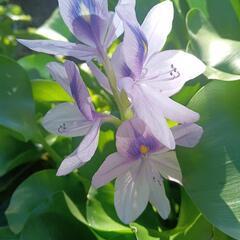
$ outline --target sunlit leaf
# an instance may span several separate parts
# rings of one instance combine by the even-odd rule
[[[70,102],[74,101],[72,99],[66,92],[57,82],[49,80],[43,80],[40,79],[32,81],[32,87],[34,100],[40,102]]]
[[[177,151],[184,178],[184,185],[188,193],[193,201],[203,214],[213,225],[234,238],[240,239],[240,206],[239,202],[240,196],[239,186],[240,182],[240,151],[239,144],[240,128],[239,124],[240,120],[240,104],[239,99],[240,85],[240,81],[232,82],[225,82],[215,81],[208,84],[194,96],[189,105],[190,108],[200,113],[201,117],[199,124],[203,127],[204,131],[203,137],[199,145],[193,149],[187,149],[179,148]]]
[[[191,51],[207,64],[208,68],[206,72],[206,76],[210,79],[229,80],[236,80],[240,79],[240,42],[227,39],[220,38],[220,37],[199,10],[195,9],[188,13],[187,18],[187,26],[189,34],[191,39],[190,43],[191,43],[190,47]]]

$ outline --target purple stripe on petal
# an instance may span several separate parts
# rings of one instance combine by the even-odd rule
[[[136,80],[140,78],[142,72],[143,66],[144,63],[148,53],[148,43],[146,38],[144,34],[141,30],[139,26],[135,25],[131,25],[131,24],[127,22],[124,24],[125,28],[125,34],[124,38],[123,47],[124,58],[128,66],[134,74],[134,79]]]
[[[74,35],[83,43],[89,46],[94,47],[99,47],[98,51],[103,44],[109,24],[107,20],[108,20],[107,4],[103,1],[89,0],[59,0],[59,6],[61,14],[65,22]]]
[[[70,87],[72,95],[76,102],[80,110],[89,121],[95,120],[94,119],[94,110],[93,106],[90,101],[90,96],[86,87],[80,75],[79,71],[77,67],[74,63],[70,61],[66,61],[64,64],[68,77],[70,80]]]
[[[148,51],[148,43],[146,38],[144,34],[140,29],[139,27],[128,24],[128,26],[131,30],[135,36],[137,40],[138,44],[138,55],[140,63],[140,64],[144,64],[143,63],[147,55]]]

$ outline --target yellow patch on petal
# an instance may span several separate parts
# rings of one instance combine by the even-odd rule
[[[142,146],[141,144],[140,149],[141,154],[147,154],[149,152],[149,148],[147,146],[143,145]]]

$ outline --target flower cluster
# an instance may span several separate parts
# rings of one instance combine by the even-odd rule
[[[59,8],[63,19],[71,31],[80,42],[75,43],[47,40],[19,40],[19,42],[33,50],[56,55],[70,56],[86,62],[102,87],[114,97],[119,110],[120,120],[110,114],[96,112],[78,68],[72,61],[67,61],[63,64],[57,63],[49,63],[48,68],[52,76],[74,99],[74,103],[61,103],[48,112],[43,121],[43,126],[51,133],[71,137],[84,136],[79,146],[71,155],[66,157],[57,172],[58,176],[66,175],[88,162],[94,154],[97,148],[101,124],[107,121],[117,120],[120,124],[116,136],[117,152],[109,155],[93,178],[92,183],[97,189],[116,178],[115,207],[119,217],[125,224],[134,221],[142,213],[149,201],[154,205],[163,219],[167,218],[170,212],[170,205],[164,189],[163,178],[182,184],[182,176],[180,167],[174,151],[176,145],[192,148],[199,142],[203,131],[201,127],[194,123],[199,120],[199,114],[174,101],[170,97],[177,93],[183,87],[185,83],[206,71],[203,63],[191,54],[178,50],[161,51],[171,30],[174,12],[172,2],[167,0],[153,7],[150,11],[141,26],[137,20],[134,0],[120,0],[116,7],[115,13],[108,10],[108,0],[59,0]],[[110,59],[107,53],[108,47],[124,32],[124,38]],[[170,128],[168,124],[168,119],[177,123],[176,127]],[[105,68],[103,73],[93,61],[97,61]]]

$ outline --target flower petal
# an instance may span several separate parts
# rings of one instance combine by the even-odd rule
[[[127,21],[126,20],[130,23],[135,25],[139,25],[137,19],[135,9],[136,4],[136,0],[120,0],[117,5],[116,7],[116,11],[117,13],[123,21]]]
[[[77,105],[69,103],[63,103],[58,105],[47,113],[44,118],[42,123],[45,129],[50,132],[57,135],[68,136],[73,137],[82,136],[86,135],[89,130],[92,126],[92,122],[88,121],[81,113],[78,108]]]
[[[92,181],[92,185],[96,188],[98,188],[104,185],[128,171],[130,167],[135,161],[128,159],[127,158],[122,156],[118,153],[114,153],[107,157],[107,158],[98,170],[93,177]]]
[[[104,43],[105,41],[105,46],[109,47],[124,31],[122,20],[119,17],[117,13],[111,13],[109,22],[110,22],[107,34]]]
[[[32,50],[49,54],[57,55],[70,56],[78,59],[84,61],[88,61],[96,57],[97,53],[96,49],[93,48],[82,44],[78,44],[60,41],[48,40],[26,40],[18,39],[18,43],[19,42]]]
[[[85,164],[87,162],[92,158],[97,148],[98,144],[99,136],[99,132],[101,121],[102,120],[97,120],[92,126],[92,127],[82,141],[79,146],[70,157],[67,157],[61,164],[58,170],[57,174],[58,176],[62,176],[66,175],[70,173],[74,170]]]
[[[89,46],[94,47],[100,43],[103,43],[104,38],[106,34],[108,25],[107,21],[104,19],[106,16],[106,4],[104,1],[90,0],[58,0],[60,12],[63,19],[66,24],[73,34],[82,42]]]
[[[78,148],[78,149],[77,153],[80,159],[82,159],[83,162],[86,162],[90,160],[94,154],[97,148],[98,144],[100,129],[100,128],[102,121],[101,119],[97,119],[90,130],[84,138]]]
[[[205,71],[206,67],[199,59],[192,55],[178,50],[168,50],[153,55],[148,61],[145,66],[144,66],[147,72],[144,77],[144,81],[147,85],[153,87],[151,88],[157,89],[167,96],[171,96],[177,93],[183,87],[186,82],[197,77]]]
[[[162,112],[164,117],[179,123],[190,123],[195,122],[199,120],[199,114],[178,103],[174,101],[170,98],[160,93],[154,89],[145,85],[142,87],[142,91],[144,92],[148,99],[152,99],[152,102],[155,102],[156,106],[157,104],[159,108]]]
[[[147,205],[149,198],[149,188],[146,176],[144,164],[142,161],[138,161],[136,165],[135,165],[125,174],[118,178],[117,178],[115,186],[116,192],[115,190],[114,201],[115,207],[119,218],[126,224],[127,224],[135,220],[143,212]]]
[[[109,83],[107,78],[103,72],[101,71],[100,70],[93,62],[87,62],[88,66],[90,69],[92,73],[96,78],[101,86],[108,92],[111,94],[112,94],[112,91]]]
[[[147,56],[148,50],[148,43],[146,38],[144,34],[141,30],[139,26],[133,25],[125,21],[124,25],[125,31],[124,40],[122,46],[122,48],[124,56],[125,61],[127,65],[131,70],[134,75],[133,78],[138,79],[139,78],[142,72],[144,62]]]
[[[47,63],[47,67],[53,79],[57,81],[65,90],[71,97],[72,95],[70,87],[70,83],[64,65],[56,62],[52,62],[48,64]]]
[[[153,206],[154,205],[157,208],[158,212],[160,215],[164,220],[167,219],[170,213],[170,204],[165,192],[164,184],[162,179],[158,172],[152,167],[148,165],[147,171],[148,170],[147,174],[148,178],[148,182],[150,186],[150,193],[149,200]]]
[[[176,152],[174,151],[170,151],[166,152],[158,152],[151,154],[150,158],[153,164],[155,169],[158,170],[161,175],[162,176],[167,179],[178,183],[182,185],[182,176],[181,169],[179,163],[177,159]]]
[[[160,51],[164,45],[166,41],[167,37],[170,32],[172,28],[172,23],[174,14],[174,10],[173,5],[171,1],[167,0],[155,6],[150,10],[141,27],[147,38],[149,46],[149,51],[148,55],[149,57],[153,54]]]
[[[64,176],[70,173],[75,169],[79,168],[85,164],[84,162],[79,161],[79,159],[77,155],[77,150],[75,150],[75,151],[64,159],[58,170],[56,175],[59,176]]]
[[[120,44],[117,48],[112,57],[111,61],[118,83],[120,89],[122,88],[121,85],[122,78],[129,77],[133,76],[133,74],[131,70],[126,63],[123,53],[122,44]]]
[[[182,124],[184,125],[180,125],[173,128],[172,131],[176,141],[176,144],[180,146],[187,147],[191,148],[198,144],[201,138],[203,133],[203,128],[196,124]]]
[[[133,119],[130,121],[125,121],[118,129],[116,137],[116,143],[117,149],[120,154],[126,158],[129,158],[130,156],[128,151],[132,144],[137,141],[141,134],[143,137],[146,136],[147,130],[146,126],[143,121],[140,121],[142,120],[135,118],[137,119]]]
[[[143,87],[140,85],[135,84],[135,85],[132,89],[129,87],[125,87],[125,89],[131,99],[133,107],[138,117],[148,126],[152,133],[160,142],[166,146],[171,149],[175,149],[175,142],[172,134],[168,126],[161,108],[163,104],[159,104],[158,99],[156,102],[156,99],[152,97],[152,90],[150,89],[143,90]],[[124,82],[128,83],[131,79],[130,80],[126,78]]]
[[[94,110],[93,106],[91,102],[90,96],[86,87],[85,84],[82,79],[78,68],[72,61],[66,61],[64,64],[68,78],[70,83],[70,87],[72,95],[76,102],[80,110],[88,120],[92,121],[94,118]]]

